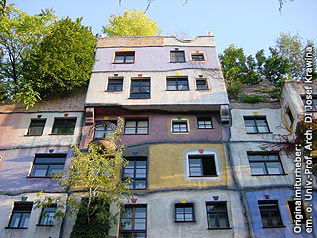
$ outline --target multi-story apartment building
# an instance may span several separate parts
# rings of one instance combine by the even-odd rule
[[[56,210],[56,204],[41,210],[40,208],[36,209],[35,201],[42,198],[35,196],[38,192],[43,191],[43,195],[48,194],[52,197],[57,196],[63,196],[63,192],[52,178],[52,174],[61,170],[70,163],[70,158],[72,154],[70,146],[74,144],[79,144],[83,120],[85,91],[82,91],[77,94],[60,98],[53,98],[39,103],[34,107],[27,110],[23,106],[19,106],[11,104],[2,104],[0,107],[0,139],[0,238],[41,238],[45,237],[49,238],[58,238],[60,233],[61,219],[52,220]]]
[[[227,144],[230,124],[227,95],[213,36],[199,36],[194,40],[180,40],[174,37],[119,37],[98,39],[94,65],[85,102],[86,112],[86,125],[83,133],[82,148],[86,148],[92,140],[102,140],[111,130],[104,121],[116,123],[119,117],[124,119],[125,125],[121,141],[126,147],[124,156],[130,163],[121,171],[123,180],[127,177],[134,179],[130,186],[135,198],[127,205],[121,220],[129,219],[130,225],[121,224],[111,229],[109,233],[115,237],[168,237],[172,238],[219,237],[247,237],[246,219],[243,214],[244,206],[236,189],[227,158]],[[96,128],[94,134],[89,132],[92,125]]]

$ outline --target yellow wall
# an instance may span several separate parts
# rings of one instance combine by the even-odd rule
[[[162,144],[158,145],[150,145],[149,157],[148,180],[148,188],[151,189],[176,188],[201,187],[205,187],[215,185],[227,185],[227,174],[225,154],[224,150],[224,146],[220,144]],[[184,165],[185,157],[185,151],[190,150],[194,150],[196,149],[208,149],[217,150],[221,164],[222,176],[220,181],[189,181],[185,179],[185,170]]]

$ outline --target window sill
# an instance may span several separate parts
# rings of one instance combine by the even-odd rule
[[[53,227],[54,225],[53,224],[49,225],[40,224],[36,224],[36,226],[41,227]]]
[[[209,230],[228,230],[233,228],[231,227],[221,227],[223,228],[219,227],[221,228],[206,228]]]
[[[44,179],[42,178],[48,179],[52,179],[57,177],[47,176],[27,176],[27,178],[39,178]]]
[[[272,228],[283,228],[287,227],[284,225],[280,225],[282,226],[272,226],[268,227],[262,226],[263,229]]]
[[[176,223],[194,223],[197,221],[195,220],[191,221],[173,221]]]
[[[220,177],[217,175],[211,175],[207,176],[189,176],[189,178],[211,178]]]
[[[168,91],[174,92],[177,91],[191,91],[188,89],[184,89],[186,90],[165,90]]]
[[[105,90],[105,92],[116,93],[123,92],[123,90],[117,90],[113,91]]]
[[[285,173],[283,174],[266,174],[252,175],[251,173],[251,176],[256,176],[254,177],[261,176],[285,176],[289,174]]]
[[[31,137],[38,136],[42,136],[43,134],[39,135],[24,135],[24,137]]]
[[[215,129],[213,128],[198,128],[197,129],[202,130],[206,130]]]
[[[124,135],[133,135],[131,136],[136,135],[149,135],[149,133],[145,134],[121,134]]]
[[[129,97],[128,99],[150,99],[150,97],[146,98],[133,98]]]
[[[274,134],[271,132],[257,132],[255,133],[251,132],[247,132],[247,134]]]
[[[186,63],[186,61],[180,62],[171,62],[171,61],[168,63]]]
[[[9,229],[20,230],[24,230],[29,228],[19,227],[5,227],[5,229]]]
[[[208,88],[206,89],[196,89],[196,91],[209,91],[211,89]]]
[[[111,64],[134,64],[136,62],[130,62],[118,63],[114,62]]]
[[[58,135],[74,135],[74,133],[60,133],[54,134],[56,133],[52,133],[48,135],[52,135],[55,136]]]
[[[189,132],[172,132],[172,134],[178,135],[179,134],[189,134]]]

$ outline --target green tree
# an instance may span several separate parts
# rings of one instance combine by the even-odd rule
[[[39,98],[39,92],[34,91],[30,83],[24,78],[23,71],[23,67],[25,62],[29,57],[31,53],[34,49],[50,31],[50,24],[56,20],[56,17],[51,10],[45,10],[40,13],[33,16],[30,16],[16,8],[12,4],[7,6],[5,1],[2,1],[0,5],[0,80],[0,84],[5,93],[0,96],[0,99],[9,98],[17,102],[22,102],[28,105],[33,105]]]
[[[42,98],[48,95],[54,94],[63,94],[71,91],[76,88],[87,84],[89,79],[94,60],[94,51],[96,39],[92,32],[90,27],[83,26],[81,23],[82,19],[77,19],[73,21],[68,17],[53,24],[50,34],[46,35],[40,43],[31,54],[28,60],[24,65],[24,71],[25,77],[32,85],[33,90],[40,93]]]
[[[108,37],[117,36],[153,36],[159,34],[159,29],[157,25],[153,20],[146,16],[143,11],[139,12],[137,10],[131,11],[126,9],[122,16],[118,15],[114,15],[110,16],[108,25],[103,26],[103,31]]]

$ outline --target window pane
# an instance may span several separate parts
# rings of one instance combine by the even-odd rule
[[[136,134],[136,128],[127,128],[126,126],[125,130],[125,134]]]
[[[267,163],[266,163],[269,175],[270,174],[283,174],[283,170],[280,162],[269,162]]]
[[[132,233],[120,233],[120,238],[132,238]]]
[[[133,183],[135,183],[135,188],[138,189],[142,189],[146,188],[146,180],[137,180]]]
[[[193,219],[192,213],[188,214],[190,213],[186,214],[185,215],[185,221],[192,221]]]
[[[46,176],[46,173],[48,169],[48,165],[33,165],[32,176],[36,176],[41,177]]]
[[[30,219],[30,214],[28,213],[24,213],[23,212],[22,217],[20,224],[20,227],[26,228],[28,227],[29,217]]]
[[[251,174],[254,175],[260,175],[267,174],[264,163],[250,163],[251,170]]]
[[[177,90],[177,87],[176,80],[174,80],[168,79],[167,82],[167,90]]]
[[[121,229],[126,230],[132,230],[132,219],[121,219]]]
[[[188,90],[188,80],[178,80],[178,90]]]
[[[64,165],[50,165],[49,168],[47,177],[48,176],[58,176],[63,170],[64,169]]]
[[[134,238],[145,238],[145,236],[146,238],[145,233],[134,233]]]
[[[138,121],[138,127],[147,127],[148,125],[148,121]]]
[[[122,55],[116,55],[115,58],[115,63],[124,63],[124,56]]]
[[[135,208],[135,218],[146,218],[146,208]]]
[[[126,63],[133,63],[134,61],[134,56],[132,55],[127,55],[126,58]]]
[[[14,228],[18,227],[20,219],[22,215],[21,213],[13,213],[12,216],[11,221],[9,227],[14,227]]]
[[[144,219],[135,219],[134,229],[137,230],[145,230],[146,228],[146,220]]]
[[[137,130],[137,134],[148,134],[148,129],[146,128],[138,128]]]

